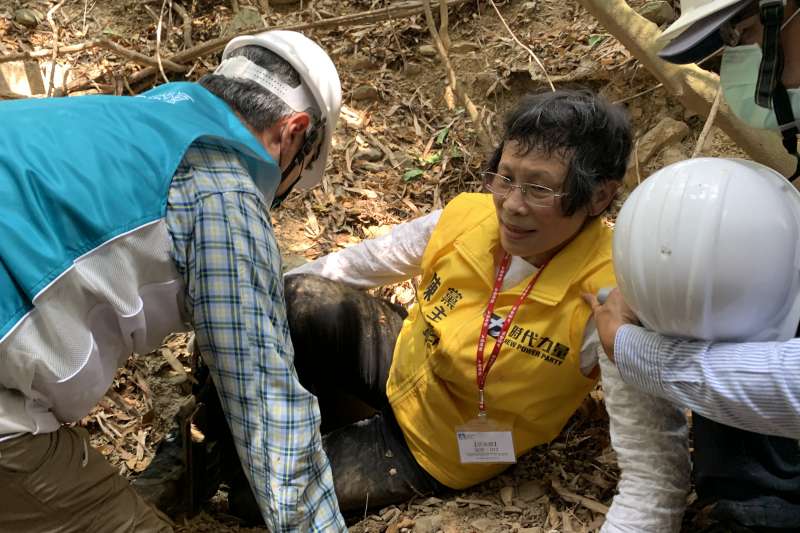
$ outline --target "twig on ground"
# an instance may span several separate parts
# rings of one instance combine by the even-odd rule
[[[56,23],[53,15],[63,5],[65,0],[61,0],[54,6],[48,10],[46,17],[53,33],[52,58],[51,63],[51,67],[48,84],[48,88],[46,92],[47,97],[52,96],[54,88],[54,78],[56,67],[56,61],[58,53],[58,37],[59,29]]]
[[[721,97],[721,86],[717,91],[715,98],[705,123],[698,138],[698,140],[691,158],[697,157],[701,152],[716,117],[720,103]]]
[[[511,29],[503,17],[493,0],[489,0],[489,2],[495,11],[503,25],[511,36],[523,49],[527,51],[541,69],[552,91],[555,91],[555,87],[543,64],[535,53],[527,46],[521,42]]]
[[[560,497],[570,502],[579,504],[594,512],[606,515],[608,513],[609,507],[593,499],[573,493],[562,486],[560,482],[554,479],[551,482],[552,487]]]
[[[664,86],[661,82],[659,84],[635,94],[613,102],[613,104],[621,104],[643,96],[660,88]]]
[[[439,31],[442,42],[446,50],[450,51],[451,43],[449,36],[449,21],[447,0],[440,0],[439,9],[440,7],[440,24]]]
[[[28,59],[35,59],[52,55],[53,51],[52,49],[41,49],[43,50],[30,51],[0,56],[0,63],[4,63],[9,62]],[[87,49],[93,48],[98,46],[98,38],[78,44],[65,46],[59,48],[59,53],[68,53],[80,51]]]
[[[396,6],[389,6],[382,8],[305,23],[276,26],[269,29],[274,30],[284,30],[301,31],[311,29],[319,29],[359,24],[368,24],[388,20],[416,15],[424,10],[424,0],[406,3]],[[173,55],[169,59],[177,63],[186,63],[202,56],[216,52],[224,48],[231,38],[226,36],[210,40]],[[150,67],[134,74],[130,80],[132,85],[142,82],[158,72],[157,68]],[[265,27],[244,31],[241,35],[255,34],[264,31]],[[459,5],[470,0],[448,0],[448,6]]]
[[[96,46],[110,50],[115,52],[122,56],[126,57],[137,63],[145,66],[158,67],[159,63],[157,58],[153,58],[126,48],[114,42],[107,39],[100,39],[96,41]],[[161,58],[161,67],[169,71],[183,73],[188,71],[189,67],[174,62],[168,59]]]
[[[160,51],[161,41],[161,33],[163,22],[163,18],[166,5],[168,0],[163,0],[160,14],[156,32],[156,57],[159,71],[166,83],[170,81],[167,77],[163,67]]]
[[[88,6],[89,0],[84,0],[84,6],[82,22],[82,35],[86,35],[86,20],[88,13]]]
[[[490,139],[483,126],[480,115],[475,105],[459,83],[452,65],[449,59],[446,49],[443,44],[436,28],[430,4],[430,0],[423,0],[423,4],[427,25],[441,60],[447,72],[449,84],[453,91],[464,106],[472,121],[476,130],[478,138],[481,144],[488,148],[491,144]]]
[[[192,33],[192,18],[188,12],[183,6],[176,2],[172,2],[172,7],[182,19],[183,39],[185,48],[190,48],[193,46]]]

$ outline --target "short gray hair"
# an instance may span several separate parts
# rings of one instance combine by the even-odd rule
[[[291,115],[295,111],[281,99],[254,81],[209,74],[201,78],[198,83],[230,105],[247,123],[251,128],[260,133],[280,120],[284,116]],[[290,63],[272,51],[260,46],[248,45],[234,50],[229,57],[242,56],[270,72],[281,81],[293,88],[301,84],[300,76]],[[319,122],[320,112],[315,109],[306,110],[312,117],[312,127]]]

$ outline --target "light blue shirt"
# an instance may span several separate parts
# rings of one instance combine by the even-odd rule
[[[662,397],[689,408],[708,418],[724,424],[759,433],[800,439],[800,338],[782,342],[714,343],[666,337],[633,325],[624,325],[616,333],[614,358],[624,380],[646,392]]]

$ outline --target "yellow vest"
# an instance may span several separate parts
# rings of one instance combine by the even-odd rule
[[[455,427],[477,417],[476,350],[484,313],[495,281],[496,271],[494,256],[499,247],[499,226],[490,194],[461,194],[445,207],[422,258],[423,273],[416,301],[398,336],[387,385],[387,394],[408,445],[419,464],[436,479],[450,488],[465,488],[494,476],[508,466],[500,464],[460,464]],[[580,294],[615,285],[611,256],[611,230],[595,218],[550,261],[511,324],[508,335],[486,382],[486,400],[489,417],[512,428],[516,456],[555,438],[596,382],[580,373],[580,351],[590,310]],[[493,313],[504,319],[531,278],[499,294]],[[487,360],[495,342],[489,338],[485,349]]]

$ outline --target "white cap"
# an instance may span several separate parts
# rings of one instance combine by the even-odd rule
[[[217,73],[229,77],[243,77],[255,81],[280,98],[296,111],[304,111],[311,107],[315,108],[321,113],[325,129],[318,159],[313,163],[312,168],[306,168],[297,184],[298,187],[305,188],[315,185],[320,182],[326,165],[332,138],[341,107],[341,85],[337,71],[331,59],[318,44],[298,32],[279,30],[273,30],[250,36],[243,36],[232,39],[225,48]],[[231,58],[231,53],[239,48],[250,45],[260,46],[270,50],[291,64],[301,77],[301,85],[296,88],[292,88],[275,78],[272,74],[245,58]]]

